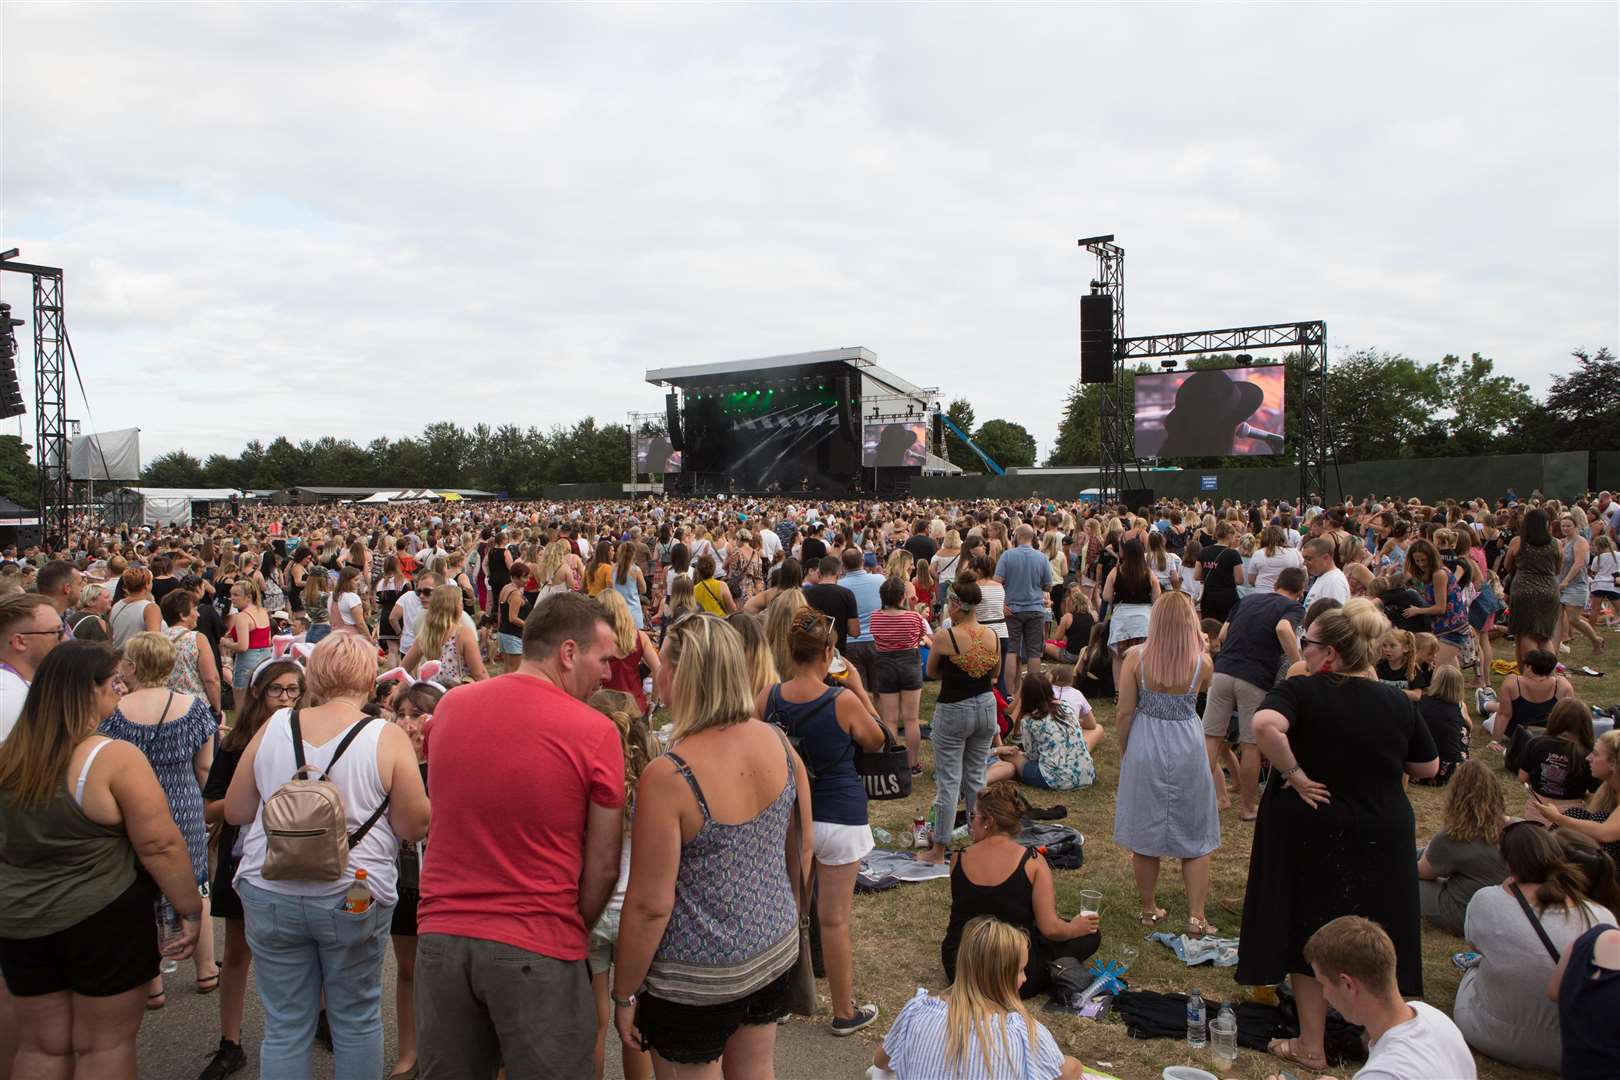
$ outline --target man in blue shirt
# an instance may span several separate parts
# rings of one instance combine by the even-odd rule
[[[1015,546],[1002,554],[997,562],[994,577],[1005,589],[1005,611],[1008,658],[1012,662],[1010,672],[1013,680],[1008,687],[1009,696],[1016,693],[1021,681],[1021,666],[1038,673],[1044,646],[1047,593],[1054,583],[1050,561],[1033,547],[1034,529],[1026,524],[1017,527],[1014,534]]]
[[[864,688],[870,693],[875,685],[876,649],[870,630],[871,615],[881,608],[880,586],[883,580],[882,575],[866,572],[863,566],[863,553],[858,547],[844,547],[841,558],[843,571],[838,583],[855,596],[858,610],[859,634],[849,637],[844,653],[845,659],[855,666],[861,677]]]

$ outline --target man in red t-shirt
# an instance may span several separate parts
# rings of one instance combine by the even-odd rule
[[[435,709],[429,767],[434,819],[421,873],[416,990],[422,1080],[492,1076],[503,1062],[511,1080],[585,1076],[591,1073],[597,1021],[586,962],[588,932],[603,911],[618,877],[624,792],[622,743],[613,721],[582,703],[602,684],[615,651],[614,633],[601,606],[578,593],[547,597],[524,623],[522,663],[514,673],[452,690]]]

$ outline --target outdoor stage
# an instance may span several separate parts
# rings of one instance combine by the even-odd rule
[[[855,493],[902,494],[915,476],[959,471],[945,459],[936,388],[920,387],[879,366],[871,350],[857,347],[647,371],[646,381],[668,389],[665,416],[637,427],[636,479],[661,477],[669,494],[752,494],[845,497]]]

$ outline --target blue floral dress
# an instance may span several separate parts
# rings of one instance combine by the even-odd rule
[[[195,754],[217,731],[217,722],[206,701],[198,697],[183,716],[152,725],[136,723],[117,710],[99,725],[99,733],[138,746],[150,762],[167,797],[170,812],[186,842],[195,878],[200,887],[207,883],[207,830],[203,815],[203,800],[194,765]]]
[[[1057,715],[1035,717],[1022,721],[1023,734],[1022,741],[1026,754],[1035,761],[1047,786],[1054,790],[1074,790],[1094,784],[1096,777],[1095,765],[1084,739],[1080,725],[1067,704],[1059,702],[1056,706]]]

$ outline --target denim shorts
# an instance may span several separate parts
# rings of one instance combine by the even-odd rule
[[[1018,779],[1027,786],[1045,790],[1054,790],[1046,782],[1039,769],[1037,761],[1026,761],[1020,770]]]
[[[497,633],[497,638],[500,654],[508,656],[522,654],[523,650],[521,637],[504,633]]]

